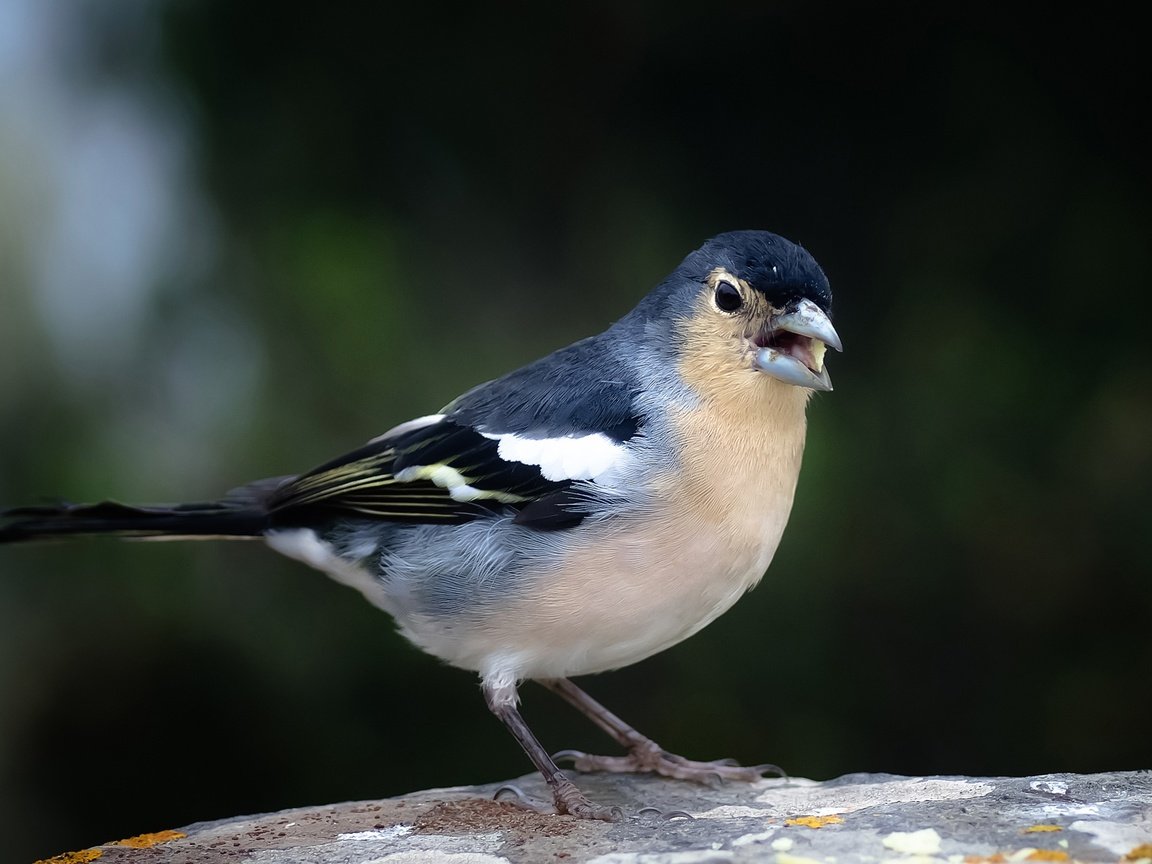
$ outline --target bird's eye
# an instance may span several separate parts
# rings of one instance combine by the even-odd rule
[[[717,285],[715,291],[715,301],[718,307],[723,311],[731,313],[737,311],[743,306],[744,300],[738,289],[733,285],[726,281],[720,281]]]

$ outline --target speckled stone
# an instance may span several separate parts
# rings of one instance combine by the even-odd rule
[[[520,864],[526,862],[617,864],[706,864],[762,860],[782,864],[878,862],[972,864],[983,862],[1068,861],[1152,864],[1152,771],[1088,775],[1061,774],[1023,778],[914,777],[860,773],[825,782],[772,779],[714,789],[647,776],[581,775],[579,783],[596,802],[615,804],[630,816],[618,823],[596,823],[537,813],[491,799],[499,784],[425,791],[393,799],[348,803],[204,823],[60,856],[51,861],[150,864],[214,864],[218,862],[258,862],[262,864]],[[514,781],[525,795],[545,797],[544,785],[533,775]],[[640,812],[645,806],[691,814],[670,818]]]

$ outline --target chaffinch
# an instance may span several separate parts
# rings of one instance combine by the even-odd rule
[[[347,584],[393,616],[402,633],[423,650],[453,665],[479,673],[486,702],[518,741],[550,786],[556,811],[583,818],[618,819],[621,811],[591,803],[560,770],[519,714],[517,687],[533,679],[576,707],[627,750],[623,757],[563,752],[581,770],[648,771],[684,779],[756,779],[771,766],[741,767],[725,762],[695,762],[668,753],[596,702],[567,678],[634,664],[697,633],[757,583],[772,559],[789,516],[804,450],[806,405],[812,392],[832,390],[824,362],[825,347],[842,348],[830,318],[831,293],[825,275],[805,249],[767,231],[740,231],[718,235],[693,252],[629,313],[601,334],[584,339],[460,396],[438,413],[403,423],[356,450],[300,475],[257,481],[213,502],[170,506],[129,506],[111,503],[13,508],[0,532],[3,543],[47,536],[106,533],[137,537],[252,537]]]

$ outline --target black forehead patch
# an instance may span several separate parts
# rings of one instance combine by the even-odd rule
[[[717,235],[685,259],[684,265],[694,271],[694,278],[704,278],[717,267],[722,267],[762,294],[777,309],[801,299],[808,299],[826,312],[830,312],[832,297],[827,278],[813,257],[802,247],[784,238],[766,231],[736,231]]]

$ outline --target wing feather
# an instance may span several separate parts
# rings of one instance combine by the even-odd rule
[[[352,452],[275,487],[264,501],[274,520],[281,524],[308,520],[318,510],[393,521],[456,524],[498,511],[514,510],[517,523],[545,531],[571,527],[583,520],[590,497],[586,485],[611,477],[627,454],[626,442],[644,426],[634,406],[635,385],[628,373],[595,338],[565,348],[531,365],[468,392],[440,413],[405,423]]]
[[[566,485],[544,479],[536,467],[500,459],[497,442],[447,420],[377,441],[277,487],[267,501],[267,508],[285,524],[307,511],[321,510],[353,513],[382,519],[415,522],[456,523],[472,520],[499,507],[526,503]]]

